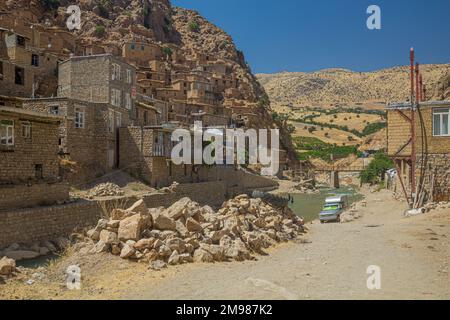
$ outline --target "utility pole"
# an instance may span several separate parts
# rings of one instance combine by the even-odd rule
[[[410,66],[411,88],[411,145],[411,168],[410,172],[411,176],[411,190],[414,195],[416,192],[416,179],[415,175],[416,159],[416,151],[415,140],[416,136],[415,129],[415,104],[414,81],[414,59],[415,61],[414,52],[414,48],[411,48],[410,53]]]

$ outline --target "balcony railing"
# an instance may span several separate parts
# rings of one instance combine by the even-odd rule
[[[156,157],[167,157],[169,156],[169,152],[168,148],[165,148],[164,145],[156,144],[158,145],[153,145],[152,155]]]

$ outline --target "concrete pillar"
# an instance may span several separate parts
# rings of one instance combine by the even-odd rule
[[[339,181],[339,172],[337,171],[330,171],[330,187],[333,188],[340,188]]]

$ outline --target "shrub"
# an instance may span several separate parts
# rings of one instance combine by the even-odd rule
[[[190,31],[194,32],[198,32],[200,31],[200,27],[199,24],[195,21],[191,21],[188,26]]]
[[[164,47],[162,50],[165,55],[170,57],[172,54],[172,49],[169,47]]]
[[[262,94],[259,98],[259,99],[258,103],[259,107],[264,108],[269,106],[270,104],[270,100],[267,94],[266,93]]]
[[[100,25],[99,25],[95,27],[95,35],[98,37],[103,37],[105,35],[106,31],[105,27]]]
[[[393,163],[391,159],[385,154],[380,152],[380,153],[375,154],[373,161],[370,164],[360,175],[361,181],[363,183],[369,183],[373,185],[379,183],[384,180],[384,175],[387,170],[393,168]]]
[[[101,37],[104,36],[104,35],[106,31],[105,27],[101,25],[97,25],[95,29],[95,34],[97,37]]]
[[[364,136],[372,134],[377,132],[383,129],[384,128],[386,128],[387,124],[384,122],[375,122],[377,123],[372,123],[367,125],[364,129],[362,133]]]

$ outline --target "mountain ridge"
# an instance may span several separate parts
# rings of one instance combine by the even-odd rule
[[[285,72],[270,74],[256,74],[257,79],[264,87],[272,101],[277,104],[310,105],[321,105],[340,104],[349,105],[356,104],[385,103],[409,100],[409,66],[396,66],[368,72],[361,72],[340,68],[329,68],[312,72]],[[444,81],[450,73],[450,63],[444,64],[426,64],[421,66],[424,82],[428,89],[427,98],[441,100],[447,98],[447,86]],[[439,85],[443,93],[438,93]]]

